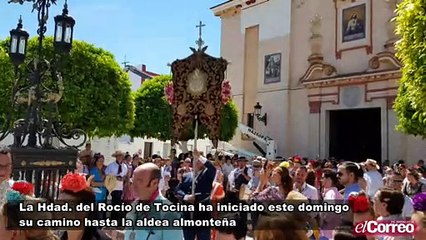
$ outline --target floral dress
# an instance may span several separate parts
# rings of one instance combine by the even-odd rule
[[[276,201],[285,200],[285,197],[281,192],[278,187],[274,186],[269,186],[271,187],[268,187],[262,191],[253,193],[252,198],[253,200],[261,202],[266,201]]]

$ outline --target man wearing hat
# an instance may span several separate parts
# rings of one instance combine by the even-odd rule
[[[252,173],[251,169],[248,168],[247,165],[248,160],[243,156],[242,156],[237,159],[237,165],[238,167],[233,170],[230,174],[229,177],[229,181],[231,189],[231,191],[239,191],[240,187],[244,184],[247,185],[251,179]]]
[[[380,168],[376,161],[372,159],[367,159],[364,163],[366,171],[364,174],[364,178],[366,182],[366,191],[367,195],[371,198],[373,198],[375,194],[378,190],[384,186],[382,176],[378,171]]]
[[[112,192],[110,194],[112,199],[111,200],[111,204],[114,205],[122,205],[123,183],[124,178],[127,174],[128,170],[127,166],[123,161],[125,154],[124,152],[120,151],[116,151],[112,156],[117,160],[113,162],[108,165],[105,171],[105,174],[108,175],[115,176],[116,180],[116,185]],[[112,213],[111,211],[111,219],[116,220],[118,220],[118,223],[122,221],[119,219],[123,217],[117,212],[113,211]]]
[[[261,159],[254,159],[252,163],[252,177],[249,182],[247,186],[251,189],[250,190],[254,191],[257,189],[260,179],[260,172],[262,168],[262,163]]]

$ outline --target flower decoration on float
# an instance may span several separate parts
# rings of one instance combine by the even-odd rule
[[[364,192],[361,192],[357,194],[351,194],[348,199],[349,206],[351,207],[353,213],[364,213],[369,211],[370,207],[370,203],[368,198]]]
[[[230,101],[232,97],[231,94],[231,86],[229,81],[228,80],[224,80],[222,84],[222,88],[221,95],[222,102],[225,106]],[[164,92],[167,102],[171,105],[172,105],[174,101],[174,90],[173,83],[171,82],[164,88]]]
[[[225,105],[230,101],[231,97],[231,86],[229,81],[227,80],[225,80],[222,85],[222,93],[221,91],[222,97],[222,101],[224,105],[225,103]]]
[[[164,89],[164,93],[166,97],[167,102],[171,105],[173,104],[174,100],[174,91],[173,84],[171,81]]]
[[[417,211],[426,212],[426,192],[423,192],[416,195],[412,198],[413,206],[414,210]]]
[[[34,194],[34,186],[30,183],[26,181],[17,181],[12,185],[11,189],[20,193],[23,195],[33,196]]]
[[[87,182],[85,178],[82,174],[76,173],[67,173],[63,178],[61,182],[60,190],[63,191],[70,191],[76,193],[85,190],[87,187]]]

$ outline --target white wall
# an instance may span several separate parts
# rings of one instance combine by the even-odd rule
[[[260,25],[259,41],[262,41],[284,36],[290,33],[290,29],[291,25],[290,21],[291,11],[291,0],[273,0],[251,7],[242,10],[241,15],[241,33],[245,34],[245,29],[252,26]]]
[[[132,91],[136,91],[140,88],[141,84],[141,77],[137,75],[130,71],[128,71],[129,77],[132,84]],[[141,69],[141,66],[143,65],[134,66],[138,69]]]
[[[131,138],[123,137],[118,138],[114,137],[106,137],[104,138],[94,138],[90,140],[92,147],[93,151],[102,153],[105,157],[106,163],[110,162],[114,160],[111,155],[117,150],[120,150],[124,152],[129,152],[131,155],[139,152],[137,151],[142,150],[142,155],[143,157],[144,145],[145,142],[149,142],[153,143],[152,154],[157,154],[163,157],[169,156],[171,147],[170,146],[170,142],[164,142],[153,139],[135,138],[133,142],[125,141]],[[201,139],[197,141],[197,146],[198,150],[208,154],[212,148],[211,140],[205,139]],[[9,145],[13,144],[13,136],[8,136],[5,140],[0,143],[3,145]],[[190,140],[188,143],[188,150],[193,150],[194,145],[194,141]],[[70,145],[75,145],[79,143],[78,141],[66,141]],[[182,152],[178,147],[176,147],[178,154]],[[80,149],[84,149],[84,145]],[[60,146],[64,146],[62,143]]]

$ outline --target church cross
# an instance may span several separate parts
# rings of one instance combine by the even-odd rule
[[[127,67],[130,62],[128,61],[127,60],[125,55],[124,60],[125,61],[121,63],[125,66],[123,67]]]
[[[196,28],[199,28],[199,37],[197,41],[196,42],[197,46],[198,44],[198,50],[202,50],[201,49],[204,44],[204,41],[202,39],[202,28],[206,26],[206,25],[201,22],[203,21],[200,21],[199,25],[196,26]]]

